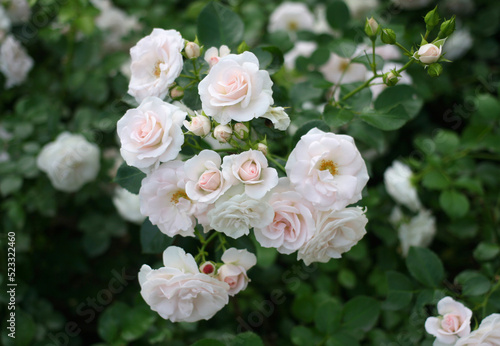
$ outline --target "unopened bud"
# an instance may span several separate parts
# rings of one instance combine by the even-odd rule
[[[249,130],[247,126],[245,124],[241,123],[236,123],[233,128],[235,136],[240,139],[245,139],[245,138],[249,132]]]
[[[383,43],[392,45],[396,43],[396,36],[395,32],[391,29],[382,29],[381,34],[381,39]]]
[[[184,92],[182,88],[178,86],[176,86],[170,90],[170,95],[172,98],[172,99],[176,100],[180,99],[184,96]]]
[[[230,126],[226,125],[220,125],[216,126],[213,132],[213,134],[214,138],[218,140],[219,142],[226,143],[231,137],[233,132]]]
[[[261,151],[264,155],[267,155],[268,151],[268,148],[266,144],[262,143],[258,143],[257,150]]]
[[[437,5],[433,10],[429,11],[424,18],[426,25],[426,29],[430,31],[430,30],[439,24],[440,18],[437,12]]]
[[[388,86],[392,86],[396,85],[399,81],[398,75],[397,71],[393,70],[388,72],[383,75],[383,79],[384,83]]]
[[[204,263],[199,267],[200,272],[207,275],[211,275],[215,274],[215,265],[211,262],[208,261]]]
[[[209,118],[203,115],[199,115],[199,114],[195,112],[196,116],[191,118],[191,122],[186,121],[185,119],[183,123],[186,128],[194,134],[198,136],[202,136],[203,137],[210,133],[211,127],[211,123]]]
[[[428,68],[427,73],[428,71],[429,76],[433,77],[437,77],[442,74],[443,68],[440,63],[432,63]]]
[[[455,30],[455,17],[453,17],[449,20],[445,21],[441,24],[440,31],[438,34],[438,38],[445,38],[450,36]]]
[[[417,51],[418,58],[422,63],[427,64],[432,64],[438,61],[441,56],[442,51],[442,47],[439,47],[433,44],[425,44],[419,48],[418,53]]]
[[[365,32],[371,39],[375,39],[379,32],[379,26],[375,19],[372,16],[369,20],[367,17],[365,24]]]
[[[194,59],[199,57],[200,55],[200,49],[199,45],[193,42],[188,42],[186,45],[184,50],[186,55],[189,59]]]

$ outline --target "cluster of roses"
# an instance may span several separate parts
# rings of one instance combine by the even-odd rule
[[[131,50],[131,77],[128,91],[141,105],[128,111],[118,122],[117,129],[121,144],[120,152],[128,165],[139,168],[146,173],[139,192],[141,212],[166,235],[194,236],[197,222],[207,232],[213,230],[232,238],[239,238],[254,229],[256,239],[264,247],[273,247],[283,254],[296,253],[308,265],[313,262],[325,262],[332,258],[339,258],[363,237],[367,220],[361,207],[346,207],[360,200],[362,191],[368,180],[366,165],[350,136],[323,132],[315,128],[302,137],[291,153],[284,168],[276,161],[277,166],[286,171],[287,177],[279,178],[275,168],[269,167],[267,157],[273,158],[261,141],[252,141],[250,120],[265,116],[279,129],[286,129],[290,121],[281,107],[272,107],[272,82],[268,72],[260,69],[258,59],[253,53],[229,54],[227,47],[209,49],[205,57],[210,72],[197,84],[203,110],[194,113],[179,103],[174,104],[163,101],[166,95],[183,91],[173,83],[183,70],[183,54],[196,65],[195,59],[200,56],[200,47],[193,42],[186,43],[176,30],[153,29],[152,34],[140,40]],[[206,262],[204,252],[197,256],[201,261],[198,266],[194,258],[179,248],[172,246],[164,251],[164,267],[154,271],[145,264],[140,273],[141,293],[148,304],[163,317],[172,321],[193,321],[209,318],[227,303],[228,297],[247,287],[246,271],[256,263],[255,256],[245,250],[229,249],[224,252],[222,263]],[[182,146],[193,145],[185,136],[201,136],[208,140],[210,135],[225,144],[225,148],[203,151],[185,161],[179,159]],[[224,137],[217,129],[225,126]],[[229,153],[222,158],[218,151]],[[185,135],[182,129],[183,124],[188,130]],[[190,113],[191,123],[185,120]]]
[[[428,333],[436,337],[434,345],[453,345],[457,346],[488,345],[500,345],[500,314],[496,313],[490,315],[484,318],[477,329],[471,332],[471,325],[472,311],[461,303],[454,300],[450,297],[445,297],[438,302],[437,307],[439,316],[426,318],[425,328]]]

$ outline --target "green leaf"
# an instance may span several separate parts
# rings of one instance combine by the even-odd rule
[[[198,18],[197,30],[198,38],[207,48],[212,47],[218,47],[222,45],[227,45],[230,47],[236,47],[242,41],[244,29],[244,25],[243,22],[239,16],[227,7],[217,2],[210,2],[201,12]]]
[[[492,260],[496,258],[500,252],[500,246],[496,244],[482,242],[478,244],[473,253],[474,258],[479,261],[487,261]]]
[[[263,46],[253,49],[252,51],[257,57],[259,61],[259,66],[261,70],[267,70],[271,74],[275,73],[282,67],[284,60],[283,54],[280,49],[274,46]]]
[[[455,132],[444,130],[440,130],[434,138],[434,142],[436,146],[437,151],[443,154],[452,154],[456,152],[460,144],[460,140],[458,136]]]
[[[378,153],[382,153],[386,150],[387,144],[386,136],[384,134],[381,130],[376,129],[369,125],[361,121],[354,121],[350,123],[348,130],[348,134],[355,138],[357,142],[358,141],[362,142],[370,147],[375,149]]]
[[[346,288],[351,289],[355,287],[357,282],[355,273],[348,269],[344,268],[339,271],[338,280],[341,285]]]
[[[290,92],[290,98],[294,105],[300,108],[304,102],[313,100],[318,99],[323,95],[323,90],[314,87],[310,81],[298,83],[293,86]]]
[[[374,106],[376,110],[383,110],[392,109],[396,105],[402,105],[410,119],[414,118],[420,111],[423,105],[423,101],[418,95],[413,87],[406,85],[397,85],[392,87],[386,88],[381,93],[374,102]]]
[[[483,275],[478,273],[478,274],[473,276],[469,278],[463,282],[462,291],[463,295],[468,296],[479,296],[484,294],[488,292],[491,288],[491,284],[489,280]]]
[[[23,183],[23,179],[19,176],[15,175],[10,175],[5,177],[4,177],[0,183],[0,191],[3,197],[5,197],[20,190],[20,187],[21,189]]]
[[[299,346],[316,345],[320,338],[315,334],[311,328],[308,328],[304,326],[294,326],[291,331],[291,340],[293,344]]]
[[[172,244],[173,238],[169,237],[160,231],[158,227],[154,225],[153,226],[149,219],[148,217],[144,222],[141,227],[140,234],[142,253],[149,254],[158,254],[163,252],[166,248]]]
[[[82,243],[85,251],[90,257],[96,257],[102,254],[109,248],[110,242],[110,235],[103,232],[85,232]]]
[[[353,40],[347,39],[336,39],[338,40],[334,40],[329,46],[329,49],[341,57],[350,59],[355,53],[357,49],[357,45]]]
[[[472,193],[474,193],[480,195],[484,195],[484,190],[481,182],[482,181],[471,178],[465,177],[461,177],[454,182],[454,186],[456,187],[465,189]]]
[[[256,334],[251,332],[244,332],[246,333],[241,333],[236,336],[229,344],[229,345],[240,346],[264,346],[264,344],[260,337]]]
[[[297,296],[294,300],[292,304],[292,312],[295,317],[300,320],[306,323],[312,322],[315,317],[315,304],[314,300],[312,296],[308,294],[304,294]]]
[[[384,303],[384,308],[388,310],[399,310],[406,307],[411,301],[413,295],[412,292],[413,287],[409,278],[402,274],[394,271],[390,271],[386,273],[388,289],[387,299]]]
[[[137,168],[129,166],[124,162],[119,168],[116,176],[114,180],[118,184],[132,193],[138,194],[140,189],[142,180],[146,177],[146,174]]]
[[[500,118],[500,102],[496,98],[491,95],[487,94],[477,95],[475,102],[477,109],[478,114],[482,117],[489,120],[494,120]]]
[[[98,324],[98,328],[97,328],[99,336],[110,344],[119,339],[122,322],[126,315],[130,312],[130,308],[125,304],[121,302],[115,302],[102,313],[99,317]]]
[[[351,60],[352,63],[359,63],[365,65],[365,66],[368,70],[372,69],[371,65],[373,60],[373,55],[372,57],[371,49],[370,49],[365,52]],[[377,55],[375,55],[375,60],[376,64],[379,68],[384,65],[384,60],[381,56]]]
[[[372,102],[372,94],[370,88],[365,88],[352,96],[346,101],[352,109],[353,111],[358,112],[362,112],[366,109],[370,109]],[[341,89],[340,98],[342,98],[346,95],[354,90],[362,84],[361,82],[354,82],[356,83],[342,84],[340,88]]]
[[[411,247],[408,255],[406,259],[406,265],[410,273],[414,278],[425,286],[433,288],[438,286],[444,278],[444,267],[439,257],[433,252],[427,248],[415,247]]]
[[[326,18],[329,24],[333,29],[344,29],[348,26],[350,19],[350,14],[349,9],[346,4],[342,1],[332,1],[327,7]]]
[[[125,340],[130,342],[131,341],[138,339],[145,334],[156,319],[158,315],[154,312],[147,306],[138,306],[131,309],[129,313],[125,317],[123,323],[123,330],[120,336]]]
[[[318,330],[319,331],[324,334],[333,334],[334,331],[337,330],[340,325],[342,308],[339,303],[335,301],[330,299],[320,305],[316,311],[315,316],[315,325]]]
[[[450,218],[455,219],[460,218],[466,215],[469,209],[469,201],[465,195],[455,190],[448,190],[441,193],[439,199],[439,204]]]
[[[330,131],[330,127],[323,121],[319,120],[313,120],[308,122],[303,125],[297,130],[292,139],[292,147],[295,147],[296,143],[300,140],[302,136],[308,133],[311,129],[316,128],[326,132]]]
[[[354,114],[351,110],[342,108],[340,109],[329,104],[325,106],[323,116],[325,121],[329,126],[334,128],[342,126],[350,122],[354,118]]]
[[[226,345],[222,342],[214,339],[202,339],[192,344],[191,346],[224,346]]]
[[[447,188],[450,186],[450,182],[448,178],[441,173],[440,171],[433,169],[424,174],[424,175],[422,179],[422,185],[427,188],[429,189],[436,190],[442,190]]]
[[[402,127],[410,118],[405,109],[402,105],[398,105],[393,108],[384,111],[380,110],[367,110],[365,113],[361,114],[361,119],[367,123],[377,128],[385,131],[389,131],[398,129]]]
[[[343,319],[342,328],[357,330],[361,329],[366,332],[370,330],[377,322],[380,312],[380,305],[378,301],[373,298],[365,296],[357,296],[346,303],[343,310]]]
[[[358,341],[352,336],[348,334],[340,332],[328,338],[326,342],[326,346],[347,346],[345,345],[354,346],[358,346],[360,345]]]

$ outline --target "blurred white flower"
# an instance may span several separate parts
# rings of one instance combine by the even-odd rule
[[[17,24],[21,23],[26,22],[30,19],[31,13],[31,9],[28,1],[24,0],[14,0],[9,2],[9,5],[5,8],[13,24]]]
[[[467,336],[460,338],[454,346],[487,346],[500,345],[500,313],[494,313],[484,318],[478,328]]]
[[[12,36],[9,34],[1,44],[0,49],[0,71],[5,75],[6,79],[5,87],[8,89],[19,84],[23,83],[26,79],[34,63],[32,58],[27,53],[23,46]]]
[[[469,51],[473,44],[473,37],[468,29],[459,29],[454,32],[446,41],[443,47],[443,52],[446,53],[445,58],[452,60],[458,59],[462,57]]]
[[[294,34],[298,31],[305,30],[313,31],[315,20],[314,16],[305,4],[297,2],[282,2],[271,14],[269,21],[268,30],[269,32],[284,31]]]
[[[398,235],[401,245],[403,256],[407,257],[407,255],[411,246],[420,247],[427,247],[432,241],[436,232],[436,222],[434,217],[430,211],[421,209],[418,214],[418,215],[412,218],[409,222],[405,222],[400,219],[399,222]],[[391,222],[396,220],[396,215],[390,215],[395,220],[390,220]]]
[[[404,9],[411,9],[409,10],[418,9],[424,7],[430,4],[433,0],[392,0],[393,3],[397,6]]]
[[[210,48],[205,52],[204,59],[209,65],[210,70],[214,65],[218,63],[220,59],[230,54],[230,50],[226,45],[222,45],[218,50],[215,46]]]
[[[352,63],[350,59],[341,57],[334,53],[331,53],[329,60],[325,64],[320,67],[320,72],[324,75],[325,79],[335,84],[340,84],[338,83],[346,84],[355,82],[360,81],[364,81],[366,74],[367,70],[364,64],[356,63]]]
[[[365,163],[354,142],[353,138],[347,135],[338,135],[331,133],[326,133],[314,127],[302,137],[290,154],[285,167],[287,175],[290,179],[291,185],[319,210],[339,210],[361,199],[361,193],[369,178]]]
[[[394,161],[392,166],[388,167],[384,173],[384,179],[385,187],[390,196],[398,202],[404,205],[413,211],[417,211],[422,207],[417,193],[417,189],[413,186],[411,181],[412,173],[410,167],[398,161]]]
[[[426,319],[425,326],[426,332],[436,337],[435,346],[437,342],[440,345],[458,345],[464,336],[465,337],[469,334],[471,329],[470,324],[472,315],[472,311],[466,307],[461,303],[454,300],[450,297],[445,297],[438,302],[437,307],[439,315],[438,317],[430,317]],[[478,343],[476,345],[486,345],[488,344]]]
[[[229,299],[228,293],[229,285],[222,281],[200,272],[192,254],[186,254],[184,250],[175,246],[170,246],[163,252],[163,259],[164,267],[155,270],[146,264],[142,266],[139,273],[139,281],[141,288],[141,294],[146,303],[163,318],[175,322],[193,322],[201,320],[208,320],[226,305]]]
[[[379,0],[345,0],[345,2],[349,9],[352,16],[357,19],[363,19],[368,16],[369,13],[375,9],[376,9],[379,4]]]
[[[94,180],[99,172],[100,164],[100,151],[98,146],[88,142],[82,135],[65,132],[59,135],[56,140],[45,145],[42,149],[37,158],[37,165],[39,169],[47,174],[54,188],[66,192],[74,192],[80,189],[86,183]]]
[[[287,68],[291,70],[295,68],[295,63],[298,57],[302,56],[303,57],[309,58],[312,54],[317,48],[317,44],[315,42],[299,41],[294,44],[293,48],[284,55],[284,63]]]
[[[135,46],[130,49],[131,59],[131,77],[129,85],[128,93],[134,97],[140,102],[149,96],[155,96],[162,99],[167,95],[169,88],[180,74],[183,67],[183,57],[181,52],[184,48],[184,40],[179,32],[172,30],[166,30],[155,28],[151,34],[141,39]]]
[[[213,117],[216,121],[223,125],[227,124],[232,120],[243,122],[256,118],[264,114],[273,102],[272,93],[272,87],[273,83],[267,71],[263,70],[259,70],[259,59],[252,53],[247,51],[238,55],[231,54],[223,58],[212,68],[208,74],[199,84],[198,89],[202,104],[202,108],[206,115]]]
[[[255,255],[244,249],[239,251],[235,248],[229,248],[224,253],[221,259],[224,264],[219,268],[217,274],[219,279],[229,285],[229,295],[233,296],[246,288],[250,280],[247,275],[247,271],[256,264],[257,260]]]
[[[314,262],[319,262],[326,263],[332,258],[340,258],[342,254],[348,251],[361,240],[366,232],[365,228],[368,221],[362,208],[357,207],[349,207],[342,210],[318,212],[315,219],[316,229],[311,239],[304,244],[299,250],[297,259],[304,261],[307,266]]]
[[[475,5],[474,0],[445,0],[443,6],[449,12],[453,14],[460,15],[465,15],[469,14],[473,12],[475,8]]]
[[[4,8],[0,4],[0,42],[2,41],[7,32],[9,32],[11,27],[11,21]]]
[[[125,189],[121,187],[117,187],[113,196],[112,201],[118,212],[122,218],[133,223],[140,225],[144,221],[146,217],[141,214],[140,209],[140,200],[139,195],[134,194]]]

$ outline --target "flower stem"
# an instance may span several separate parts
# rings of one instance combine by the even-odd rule
[[[275,165],[284,173],[286,173],[286,171],[284,167],[270,154],[268,154],[267,157],[271,162]]]

